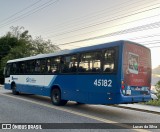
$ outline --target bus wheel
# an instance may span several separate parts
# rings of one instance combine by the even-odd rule
[[[14,84],[13,83],[11,89],[12,87],[12,94],[14,95],[18,95],[19,93],[20,92],[16,91],[16,85]]]
[[[61,97],[61,92],[59,88],[56,88],[52,90],[51,96],[51,100],[54,105],[60,106],[64,106],[67,102],[67,100],[62,100]]]

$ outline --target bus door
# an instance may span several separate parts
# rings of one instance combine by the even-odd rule
[[[44,75],[46,72],[46,60],[44,59],[39,59],[37,60],[30,60],[26,62],[26,68],[25,83],[26,86],[25,91],[29,93],[42,95],[45,81],[45,75]]]
[[[76,54],[72,54],[74,55],[70,55],[62,57],[61,56],[60,63],[61,67],[61,71],[60,71],[62,75],[61,74],[61,79],[60,81],[62,82],[58,83],[62,86],[62,92],[65,93],[61,96],[67,99],[73,100],[77,97],[76,92],[77,76],[78,59],[78,55]]]

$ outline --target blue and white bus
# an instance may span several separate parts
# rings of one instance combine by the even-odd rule
[[[62,51],[54,53],[40,55],[17,59],[8,61],[5,70],[5,89],[11,90],[14,95],[21,93],[27,93],[45,96],[49,96],[51,100],[54,105],[65,105],[69,101],[75,101],[79,103],[92,104],[119,104],[128,103],[143,102],[147,101],[151,99],[150,93],[151,79],[151,56],[150,51],[148,48],[136,43],[128,41],[116,41],[82,48],[71,50]]]

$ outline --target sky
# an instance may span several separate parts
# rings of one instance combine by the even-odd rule
[[[46,40],[50,39],[54,45],[58,45],[62,49],[70,49],[103,43],[119,40],[128,40],[139,43],[148,47],[151,47],[152,63],[152,69],[160,65],[160,47],[156,47],[160,45],[160,0],[95,0],[13,0],[0,0],[0,36],[4,35],[9,31],[11,26],[23,26],[33,37],[40,36]]]

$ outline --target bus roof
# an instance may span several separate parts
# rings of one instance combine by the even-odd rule
[[[40,54],[33,56],[22,58],[11,60],[10,60],[6,63],[9,63],[23,61],[35,59],[38,59],[50,57],[63,55],[70,54],[75,54],[81,52],[85,52],[97,49],[98,51],[98,49],[102,49],[106,48],[120,45],[124,43],[125,42],[131,42],[129,43],[140,45],[138,44],[134,42],[124,40],[120,40],[118,41],[117,41],[106,43],[96,45],[85,47],[75,49],[69,50],[63,50],[58,52],[45,54]],[[146,49],[147,47],[144,46]],[[141,45],[142,46],[144,45]]]

